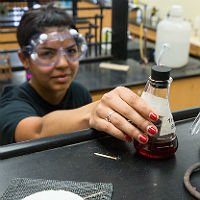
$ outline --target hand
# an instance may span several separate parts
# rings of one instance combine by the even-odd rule
[[[131,141],[135,139],[141,143],[147,143],[148,139],[147,135],[154,136],[158,131],[156,127],[151,121],[158,121],[158,115],[154,113],[153,109],[140,97],[130,90],[130,89],[120,86],[105,94],[103,96],[100,101],[98,101],[92,112],[89,122],[90,127],[107,133],[115,137],[124,141]]]

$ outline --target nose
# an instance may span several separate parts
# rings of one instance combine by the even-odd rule
[[[63,67],[64,66],[65,67],[69,65],[69,62],[65,53],[66,52],[62,52],[59,56],[57,66],[62,66]]]

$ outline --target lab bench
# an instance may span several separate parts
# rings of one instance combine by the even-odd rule
[[[76,132],[72,134],[66,134],[13,144],[0,147],[0,159],[2,159],[0,163],[0,195],[2,195],[8,187],[13,179],[19,178],[35,180],[41,179],[45,180],[70,181],[98,183],[111,183],[113,186],[112,200],[120,200],[124,199],[129,200],[135,199],[156,200],[160,199],[165,200],[175,200],[179,199],[184,200],[195,200],[185,188],[183,182],[183,178],[186,171],[190,166],[199,161],[199,139],[200,135],[190,136],[189,129],[200,108],[196,108],[173,113],[176,125],[176,132],[179,142],[178,150],[172,158],[164,160],[155,160],[140,156],[136,152],[132,142],[123,142],[101,132],[91,129]],[[191,178],[192,183],[199,192],[200,177],[199,173],[195,173]],[[11,192],[13,193],[17,187],[14,185]],[[99,154],[107,156],[107,157],[98,156]],[[110,157],[117,159],[108,159]]]

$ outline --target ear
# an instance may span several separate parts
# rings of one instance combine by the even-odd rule
[[[29,58],[27,56],[26,57],[22,51],[18,51],[18,56],[21,62],[26,70],[29,68]]]

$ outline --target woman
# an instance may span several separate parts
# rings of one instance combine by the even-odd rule
[[[89,92],[81,85],[73,81],[79,68],[79,59],[84,53],[85,49],[84,40],[77,31],[71,19],[64,10],[48,5],[37,9],[27,11],[23,16],[17,31],[17,37],[21,50],[19,53],[19,57],[25,68],[31,72],[32,76],[29,81],[3,94],[0,100],[0,143],[5,144],[50,136],[58,134],[67,133],[88,128],[94,128],[105,132],[119,139],[126,141],[131,141],[135,139],[142,143],[148,142],[148,135],[154,135],[158,132],[152,121],[157,121],[158,117],[154,112],[143,100],[127,88],[122,87],[118,87],[103,96],[101,100],[91,103],[91,98]]]

